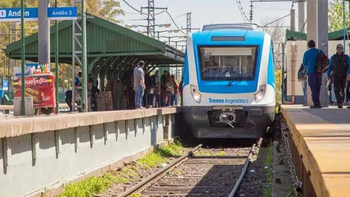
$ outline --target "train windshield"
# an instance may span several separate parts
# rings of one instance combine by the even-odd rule
[[[257,47],[199,47],[200,55],[200,62],[201,76],[202,80],[209,81],[240,81],[244,80],[247,81],[254,80],[256,67],[256,57]]]

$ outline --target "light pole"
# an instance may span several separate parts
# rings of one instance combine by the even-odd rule
[[[21,48],[22,46],[21,51],[21,83],[22,81],[21,90],[21,115],[25,115],[25,77],[25,39],[24,18],[24,0],[21,0]]]
[[[58,43],[59,45],[58,32],[58,22],[56,19],[55,24],[55,58],[55,88],[56,106],[56,114],[60,113],[59,112],[59,94],[58,90],[59,84],[59,51]],[[55,7],[58,7],[57,0],[55,0]]]

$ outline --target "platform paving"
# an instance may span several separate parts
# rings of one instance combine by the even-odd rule
[[[334,197],[346,197],[350,196],[350,110],[346,109],[340,109],[333,107],[318,109],[310,109],[306,107],[298,106],[282,106],[282,112],[292,133],[292,137],[297,147],[299,154],[303,155],[302,159],[306,169],[310,175],[310,179],[317,197],[320,196],[325,197],[329,196]]]

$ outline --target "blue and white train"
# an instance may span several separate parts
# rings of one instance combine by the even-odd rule
[[[232,24],[233,25],[210,25],[204,26],[202,31],[188,36],[184,69],[183,90],[183,114],[186,122],[192,131],[193,135],[198,138],[257,138],[263,135],[268,126],[272,124],[275,118],[275,85],[273,55],[273,48],[271,38],[267,33],[255,30],[252,26]]]

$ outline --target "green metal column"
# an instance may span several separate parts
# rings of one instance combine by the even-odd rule
[[[56,114],[60,113],[59,112],[59,48],[58,43],[59,45],[58,34],[58,22],[56,19],[55,24],[55,58],[55,89],[56,107]],[[57,0],[55,0],[55,7],[59,7],[58,6]]]
[[[25,115],[25,77],[25,40],[24,17],[24,0],[21,0],[21,47],[22,45],[21,52],[21,83],[22,81],[21,90],[21,94],[22,92],[21,99],[21,114],[24,115]]]
[[[82,39],[83,37],[82,46],[83,44],[82,51],[82,56],[83,54],[82,63],[82,105],[82,111],[84,112],[88,112],[87,91],[87,56],[86,37],[86,1],[84,0],[82,0]]]

